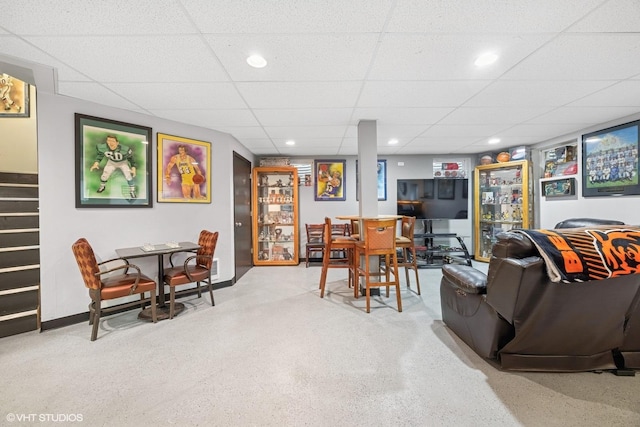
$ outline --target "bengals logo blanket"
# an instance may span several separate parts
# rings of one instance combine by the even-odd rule
[[[521,229],[512,231],[526,235],[537,248],[545,262],[549,276],[552,282],[580,282],[592,280],[597,280],[631,274],[640,274],[640,227],[632,226],[608,226],[555,230],[529,230]]]

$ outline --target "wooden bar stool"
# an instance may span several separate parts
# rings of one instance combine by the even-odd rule
[[[411,216],[403,216],[401,219],[401,236],[396,236],[396,247],[402,250],[402,259],[398,263],[398,267],[405,267],[405,272],[407,287],[410,288],[409,268],[415,271],[417,294],[421,295],[418,271],[414,234],[415,224],[416,218]]]
[[[332,228],[331,219],[326,216],[324,227],[324,247],[322,271],[319,288],[321,289],[320,295],[323,299],[325,290],[327,271],[331,268],[348,268],[348,284],[350,288],[354,280],[353,250],[355,243],[355,239],[350,236],[332,236]],[[344,251],[346,255],[344,258],[331,258],[332,251]]]

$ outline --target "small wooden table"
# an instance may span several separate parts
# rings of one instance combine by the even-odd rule
[[[169,307],[165,304],[164,281],[164,255],[179,252],[191,252],[199,249],[200,247],[197,243],[189,242],[179,242],[176,246],[165,244],[156,244],[151,247],[140,246],[116,249],[115,251],[118,256],[125,259],[130,259],[153,256],[157,256],[158,260],[158,295],[157,320],[163,320],[169,318]],[[151,320],[151,312],[149,307],[141,311],[138,317],[147,320]],[[175,303],[175,316],[184,310],[184,304],[180,303]]]

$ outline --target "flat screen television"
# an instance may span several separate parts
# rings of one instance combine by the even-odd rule
[[[457,179],[438,178],[434,179],[397,179],[397,215],[414,216],[419,219],[468,219],[468,179]]]

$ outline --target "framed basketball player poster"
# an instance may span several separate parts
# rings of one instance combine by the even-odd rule
[[[211,203],[211,169],[210,165],[211,153],[211,144],[207,142],[159,133],[157,133],[158,164],[157,171],[157,180],[158,202],[180,203]]]
[[[147,127],[75,113],[76,163],[76,208],[153,207],[151,170],[152,156],[151,147],[152,129]]]
[[[315,160],[315,201],[346,201],[344,177],[345,179],[345,172],[346,160]]]

